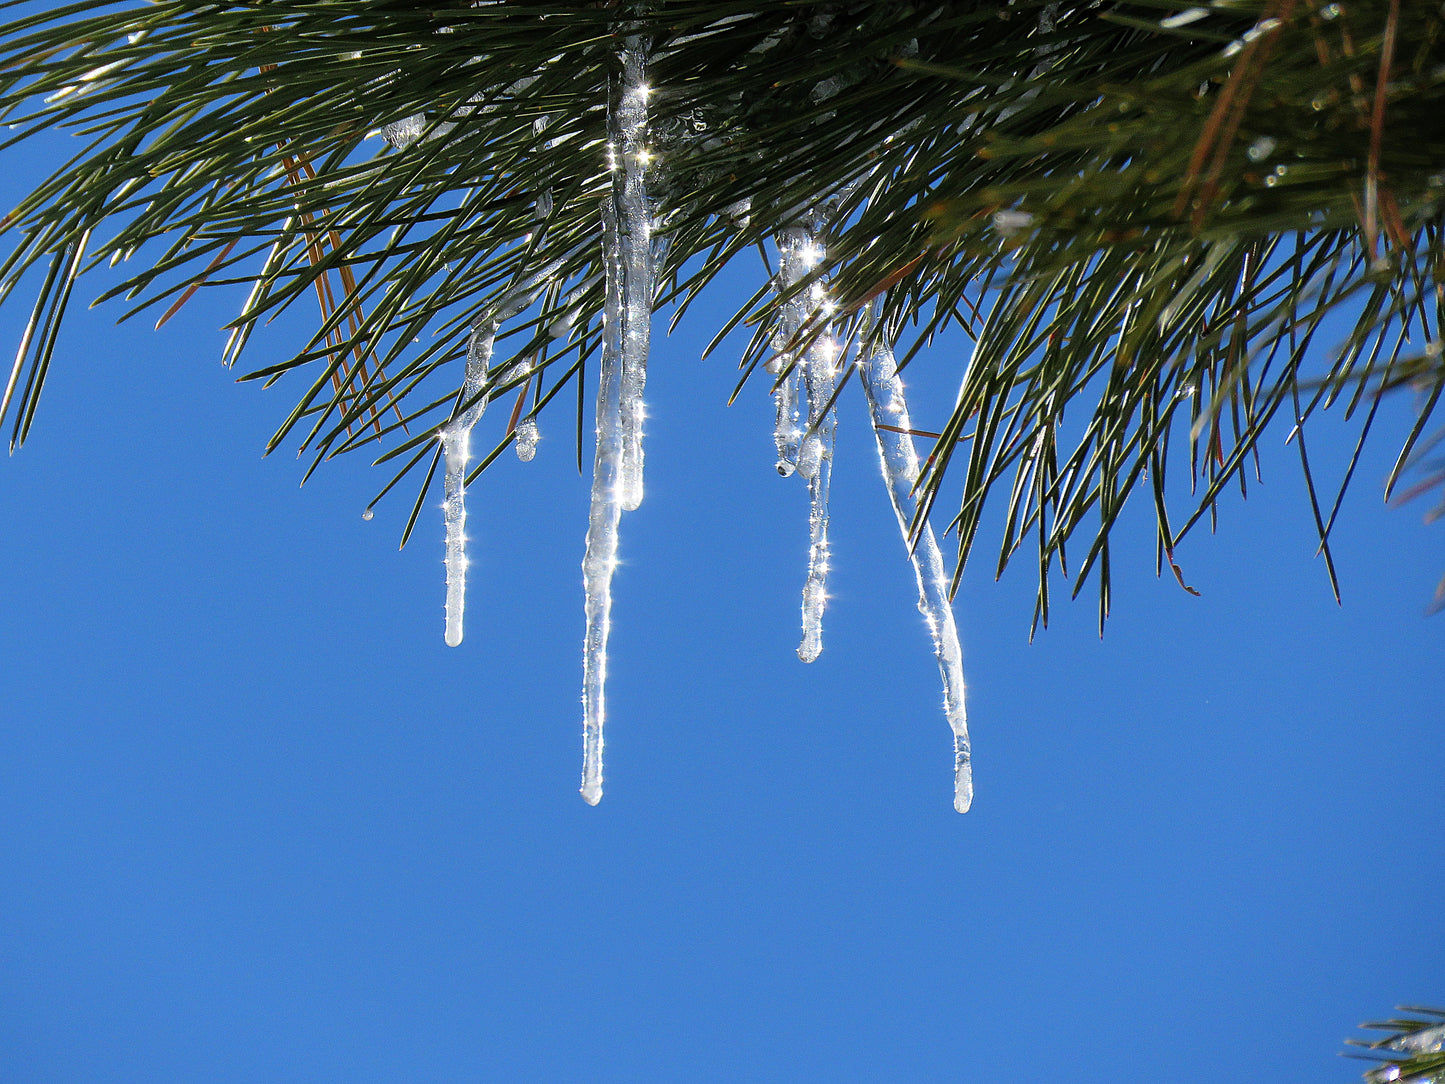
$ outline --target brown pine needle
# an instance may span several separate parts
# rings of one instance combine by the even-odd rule
[[[182,309],[185,304],[196,294],[210,276],[226,259],[238,243],[238,239],[231,242],[217,255],[199,279],[192,283],[159,319],[154,327],[158,330]]]

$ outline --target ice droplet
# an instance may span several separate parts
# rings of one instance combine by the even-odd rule
[[[535,418],[526,418],[517,424],[515,432],[515,442],[517,457],[524,462],[530,462],[535,456],[540,437],[538,426]]]

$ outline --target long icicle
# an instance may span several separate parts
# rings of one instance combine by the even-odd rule
[[[470,432],[484,412],[488,397],[483,395],[441,430],[445,461],[444,488],[445,499],[444,512],[446,537],[445,562],[447,583],[445,641],[449,647],[459,646],[463,638],[467,559],[465,547],[466,534],[465,480],[470,459]],[[500,323],[489,311],[474,327],[469,338],[466,371],[462,395],[463,402],[470,402],[485,384]]]
[[[615,174],[613,184],[617,199],[625,284],[622,301],[625,313],[622,349],[622,414],[623,434],[621,500],[624,511],[639,508],[643,498],[643,469],[642,426],[645,415],[643,396],[645,387],[655,275],[652,238],[652,209],[647,187],[647,174],[652,155],[647,143],[649,85],[647,81],[648,52],[641,34],[627,37],[622,48],[623,80],[620,94],[609,118],[609,138],[614,154],[620,152],[621,192]]]
[[[810,498],[810,546],[808,571],[802,598],[802,638],[797,651],[803,662],[814,662],[822,652],[822,620],[827,598],[826,592],[830,553],[828,536],[830,484],[835,442],[836,418],[830,406],[836,384],[836,344],[825,332],[809,346],[804,359],[804,379],[810,429],[799,448],[798,473],[807,478]]]
[[[597,407],[597,442],[586,554],[583,565],[586,600],[586,633],[584,645],[584,760],[581,792],[587,803],[596,805],[602,797],[607,648],[610,630],[611,584],[617,562],[618,528],[622,511],[638,508],[643,497],[641,429],[655,279],[651,205],[645,182],[651,154],[646,144],[647,56],[644,37],[632,34],[622,48],[623,78],[619,94],[609,103],[608,152],[612,175],[612,192],[602,203],[605,305]]]
[[[623,451],[622,367],[624,271],[616,209],[610,196],[602,201],[603,245],[605,268],[605,301],[596,422],[597,440],[586,549],[583,565],[586,615],[584,650],[584,759],[581,792],[587,802],[595,806],[602,796],[603,727],[605,718],[605,686],[611,602],[611,584],[617,561],[618,529],[622,509],[621,486]]]
[[[919,608],[926,620],[942,678],[944,711],[954,738],[954,808],[961,813],[967,812],[973,800],[971,757],[965,703],[965,681],[961,647],[948,591],[950,582],[931,524],[924,521],[909,552],[919,590]],[[918,509],[918,497],[915,488],[919,475],[919,462],[910,431],[912,427],[892,348],[881,336],[861,365],[862,380],[881,461],[882,471],[905,544],[909,543]],[[881,300],[875,303],[868,322],[876,326],[881,314]],[[860,335],[860,349],[866,347],[867,326]]]

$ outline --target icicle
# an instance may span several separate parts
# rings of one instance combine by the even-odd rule
[[[596,805],[602,795],[603,728],[605,717],[605,685],[611,601],[611,582],[617,559],[618,529],[622,508],[620,488],[624,446],[623,377],[621,365],[625,338],[623,294],[624,268],[617,212],[610,198],[602,200],[603,241],[606,276],[603,333],[596,418],[597,439],[586,551],[583,565],[586,605],[586,632],[584,644],[584,762],[581,792],[587,803]]]
[[[776,406],[775,443],[778,452],[777,469],[784,477],[795,471],[808,481],[810,500],[810,547],[808,573],[802,597],[802,637],[797,653],[804,662],[813,662],[822,651],[821,619],[826,605],[826,582],[829,562],[828,505],[836,421],[831,412],[824,416],[836,384],[836,343],[824,330],[800,354],[797,340],[810,333],[809,321],[825,320],[831,310],[825,285],[819,280],[808,290],[798,291],[782,302],[768,371],[784,375],[775,389]],[[829,213],[825,210],[806,214],[803,226],[788,227],[778,233],[779,265],[777,288],[780,297],[797,288],[819,264],[825,255],[816,238],[817,223]]]
[[[822,650],[822,619],[826,604],[826,591],[830,552],[828,537],[829,517],[829,499],[836,419],[830,408],[825,416],[822,411],[829,406],[836,384],[835,368],[836,348],[831,338],[825,335],[815,341],[806,353],[804,377],[810,429],[799,451],[798,472],[808,479],[810,503],[810,546],[808,572],[802,599],[802,638],[797,652],[801,660],[810,663],[818,658]]]
[[[808,299],[803,293],[783,303],[779,314],[778,329],[772,342],[775,353],[764,368],[775,376],[786,372],[774,393],[776,404],[775,445],[777,452],[776,470],[785,478],[796,470],[802,433],[800,421],[799,401],[804,365],[794,352],[794,340],[808,315]],[[805,257],[813,244],[810,231],[796,227],[783,230],[777,237],[780,262],[777,289],[780,296],[801,282],[809,270]]]
[[[647,144],[648,109],[647,52],[642,36],[627,37],[622,50],[623,84],[609,123],[609,138],[615,150],[620,151],[620,186],[615,175],[613,184],[621,232],[621,255],[625,277],[621,302],[625,312],[621,360],[623,436],[621,498],[623,510],[635,510],[643,500],[643,472],[642,425],[645,415],[643,403],[655,277],[652,238],[652,209],[647,189],[647,173],[652,154]]]
[[[478,394],[486,383],[493,355],[495,339],[502,323],[529,307],[545,288],[545,282],[557,269],[559,261],[553,261],[504,295],[474,321],[468,344],[467,366],[462,393],[462,402],[472,404],[443,428],[441,435],[445,460],[444,486],[445,502],[447,591],[445,640],[449,647],[462,643],[467,560],[465,552],[465,479],[470,458],[470,433],[486,408],[488,396]]]
[[[445,643],[454,648],[462,643],[467,561],[465,549],[465,479],[470,458],[470,433],[486,408],[487,397],[483,395],[442,430],[442,440],[445,459],[444,490],[445,494],[446,560],[447,585]],[[464,402],[470,402],[483,386],[487,377],[499,324],[496,318],[487,313],[473,329],[468,346],[467,366],[462,396]]]
[[[445,642],[449,647],[459,646],[463,638],[463,628],[467,559],[465,548],[465,477],[470,455],[470,429],[450,426],[442,434],[445,463],[444,486],[445,493],[444,514],[445,523],[446,609]]]
[[[954,736],[955,809],[961,813],[968,811],[973,797],[970,752],[965,703],[965,683],[961,647],[948,593],[950,580],[931,526],[925,521],[910,554],[920,594],[919,609],[925,616],[942,678],[945,714]],[[914,487],[919,476],[919,460],[910,434],[911,422],[891,346],[880,340],[860,367],[864,389],[890,499],[906,544],[919,507]],[[875,303],[871,321],[876,323],[882,304]]]
[[[620,513],[637,508],[643,497],[641,428],[654,289],[653,222],[645,178],[652,154],[646,143],[647,113],[647,55],[642,35],[631,35],[622,48],[623,86],[609,110],[607,153],[613,175],[612,194],[602,202],[604,282],[604,314],[597,408],[597,439],[586,554],[583,564],[586,605],[586,633],[584,645],[584,761],[581,794],[593,806],[601,799],[607,646],[610,628],[611,582],[617,561]],[[570,333],[573,316],[569,315],[549,329],[554,338]]]

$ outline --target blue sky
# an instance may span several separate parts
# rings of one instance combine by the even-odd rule
[[[1194,534],[1177,553],[1198,599],[1155,577],[1148,508],[1126,516],[1116,544],[1114,616],[1101,643],[1090,589],[1030,646],[1032,586],[1026,560],[996,584],[982,550],[956,602],[969,671],[977,798],[967,817],[951,811],[951,754],[933,662],[856,388],[844,397],[834,484],[834,571],[823,658],[804,667],[793,654],[807,543],[805,490],[773,473],[769,406],[759,385],[725,408],[735,375],[725,352],[704,363],[696,356],[744,274],[655,351],[651,372],[647,503],[624,519],[612,642],[606,799],[594,810],[579,798],[581,566],[587,499],[562,418],[547,420],[535,463],[505,458],[469,494],[472,555],[467,642],[442,645],[442,514],[431,507],[407,550],[396,552],[408,496],[360,514],[384,477],[353,456],[296,488],[302,468],[287,452],[259,455],[296,389],[237,386],[217,362],[232,298],[201,299],[162,332],[111,325],[117,310],[79,311],[65,334],[31,443],[0,467],[0,659],[0,1078],[6,1081],[920,1080],[1037,1076],[1088,1084],[1163,1066],[1170,1081],[1358,1079],[1336,1052],[1357,1023],[1403,1001],[1445,1004],[1438,902],[1445,765],[1437,686],[1445,619],[1422,616],[1445,562],[1441,528],[1421,524],[1424,506],[1385,510],[1378,491],[1409,406],[1387,407],[1335,537],[1345,605],[1331,600],[1294,455],[1274,433],[1264,455],[1265,484],[1224,500],[1219,535]],[[965,349],[952,342],[909,371],[915,424],[926,428],[951,404]],[[1310,448],[1322,476],[1338,477],[1346,432],[1323,425]],[[286,333],[258,341],[252,366],[279,356]],[[15,342],[25,313],[0,312],[0,341]]]

